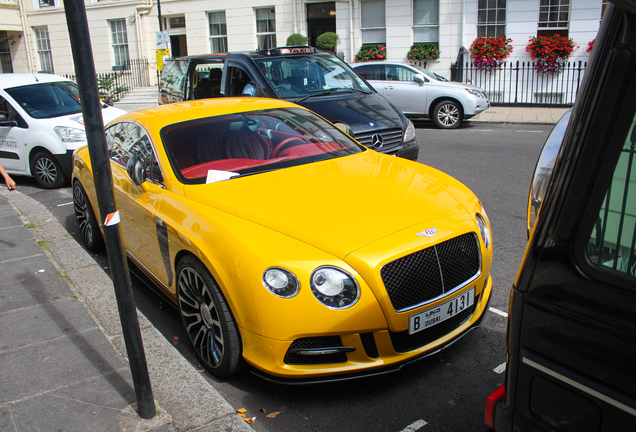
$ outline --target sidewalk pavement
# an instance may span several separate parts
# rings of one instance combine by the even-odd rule
[[[0,431],[143,431],[166,432],[186,431],[211,432],[248,432],[253,430],[206,380],[153,326],[140,312],[139,319],[157,412],[153,419],[143,420],[136,414],[136,399],[126,354],[112,282],[103,270],[67,232],[43,205],[17,191],[10,192],[2,185],[0,192],[0,358]]]
[[[490,108],[467,121],[472,122],[501,123],[516,123],[539,124],[556,124],[561,117],[567,112],[569,108],[528,107],[490,107]]]

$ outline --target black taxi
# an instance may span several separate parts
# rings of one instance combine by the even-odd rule
[[[196,99],[239,96],[252,96],[282,99],[297,103],[319,114],[352,136],[360,143],[379,152],[417,160],[419,149],[413,124],[393,105],[361,78],[343,61],[332,53],[321,51],[311,47],[280,47],[275,49],[247,52],[193,56],[167,60],[160,81],[159,104],[163,104]]]
[[[507,329],[507,355],[505,383],[487,398],[485,414],[486,425],[497,432],[530,431],[569,432],[636,431],[636,0],[610,0],[603,17],[583,83],[572,111],[555,129],[545,146],[536,168],[529,195],[528,224],[529,239],[522,263],[511,291]]]

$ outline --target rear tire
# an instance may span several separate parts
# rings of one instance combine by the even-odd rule
[[[61,167],[55,157],[47,151],[42,150],[35,154],[31,163],[31,172],[38,184],[45,189],[60,188],[65,180]]]
[[[199,260],[192,256],[187,256],[179,262],[177,270],[177,295],[179,308],[183,325],[196,352],[203,364],[211,373],[220,378],[227,378],[239,372],[243,366],[241,339],[238,328],[227,303],[215,280],[207,269]]]
[[[436,105],[433,111],[433,119],[437,127],[445,129],[453,129],[459,127],[463,120],[463,109],[459,103],[449,100],[444,100]]]
[[[91,252],[100,252],[104,250],[104,240],[92,207],[85,191],[80,182],[76,180],[73,185],[73,201],[75,214],[77,223],[80,230],[80,235],[85,246]]]

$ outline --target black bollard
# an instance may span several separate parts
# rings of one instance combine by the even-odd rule
[[[97,198],[102,222],[117,211],[113,189],[112,176],[104,128],[92,50],[84,0],[64,0],[64,5],[80,97]],[[103,227],[104,238],[127,352],[138,405],[138,414],[145,419],[151,419],[156,413],[135,303],[132,291],[127,263],[124,252],[119,222],[112,225]]]

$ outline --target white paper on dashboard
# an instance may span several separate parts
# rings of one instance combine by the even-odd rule
[[[241,174],[234,172],[223,171],[217,170],[208,170],[207,175],[206,184],[230,179]]]

